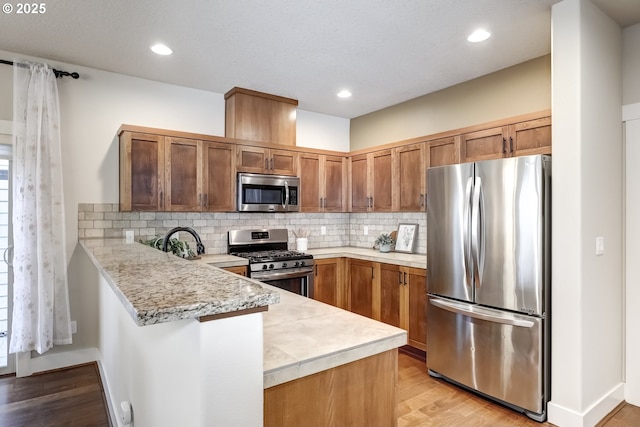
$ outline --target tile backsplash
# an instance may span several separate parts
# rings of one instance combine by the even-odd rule
[[[227,252],[227,231],[235,229],[262,228],[285,228],[289,230],[289,248],[295,249],[295,236],[293,231],[304,230],[310,233],[308,247],[315,248],[349,246],[360,247],[372,247],[375,239],[382,232],[388,233],[397,229],[399,223],[419,223],[416,253],[426,253],[426,213],[252,213],[204,213],[192,212],[188,213],[168,212],[119,212],[119,204],[95,204],[81,203],[78,209],[78,238],[107,237],[124,237],[126,230],[133,230],[136,240],[149,238],[167,233],[170,229],[180,226],[191,227],[199,234],[208,254],[221,254]],[[192,237],[187,233],[181,233],[180,239],[190,241]],[[326,226],[326,235],[321,234],[321,226]],[[368,226],[368,234],[364,235],[364,226]]]

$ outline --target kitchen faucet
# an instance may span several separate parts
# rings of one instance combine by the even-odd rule
[[[197,255],[201,255],[205,253],[205,248],[198,234],[192,228],[188,227],[175,227],[168,232],[165,236],[163,240],[163,244],[162,249],[164,252],[168,252],[168,245],[170,237],[175,233],[181,231],[185,231],[191,234],[194,238],[196,242],[197,248]]]

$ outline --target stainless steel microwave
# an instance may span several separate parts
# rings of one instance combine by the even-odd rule
[[[245,173],[238,173],[237,178],[237,210],[241,212],[299,212],[299,178],[295,176],[272,175]]]

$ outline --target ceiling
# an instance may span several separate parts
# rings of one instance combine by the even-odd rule
[[[355,117],[463,82],[550,53],[550,8],[560,0],[325,0],[320,1],[282,0],[134,0],[58,0],[46,3],[46,12],[42,14],[19,15],[14,12],[0,14],[0,50],[220,93],[224,93],[236,86],[296,99],[300,109],[349,118]],[[592,0],[623,27],[640,22],[640,0]],[[493,36],[485,42],[473,44],[465,39],[477,27],[485,27]],[[173,49],[174,55],[163,57],[152,53],[148,46],[161,41]],[[336,92],[349,89],[354,95],[347,99],[336,98]]]

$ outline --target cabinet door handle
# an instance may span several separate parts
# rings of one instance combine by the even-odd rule
[[[164,204],[163,191],[160,191],[160,206],[162,210],[164,208]]]
[[[200,192],[198,198],[198,203],[199,207],[203,207],[203,200],[202,195]]]
[[[374,206],[373,197],[370,197],[370,208],[372,208],[373,210]]]
[[[371,269],[372,277],[372,279],[376,278],[374,276],[374,269],[372,265]]]
[[[508,138],[510,139],[510,152],[513,152],[513,137]]]
[[[272,158],[270,159],[271,167],[270,169],[273,170],[274,168],[274,159]]]
[[[404,272],[404,280],[403,284],[406,285],[407,285],[407,274],[408,273]]]
[[[208,194],[209,193],[205,193],[204,197],[205,203],[204,201],[205,205],[205,208],[208,208],[209,207]]]
[[[402,285],[403,284],[402,279],[402,272],[399,272],[399,285]]]
[[[506,154],[507,150],[506,145],[506,140],[507,139],[503,138],[503,151],[502,149],[503,154]]]
[[[420,207],[424,207],[424,194],[420,194],[420,196],[419,203]]]

